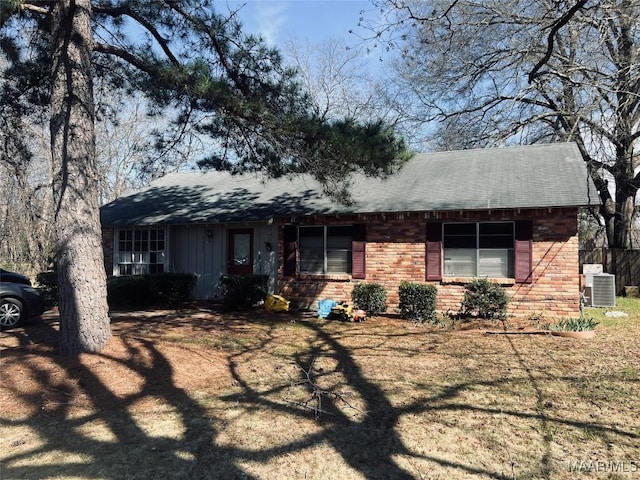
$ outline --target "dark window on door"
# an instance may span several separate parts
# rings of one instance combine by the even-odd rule
[[[228,274],[253,274],[253,229],[233,229],[229,230],[228,247]]]

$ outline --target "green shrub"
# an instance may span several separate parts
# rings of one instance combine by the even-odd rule
[[[487,319],[502,319],[506,317],[507,310],[507,306],[509,299],[504,289],[498,284],[493,283],[485,279],[475,279],[465,285],[465,289],[464,296],[461,307],[462,314],[466,316],[469,315]]]
[[[428,321],[434,322],[437,318],[435,310],[436,306],[437,290],[434,285],[402,281],[399,287],[399,306],[401,318],[417,321],[422,323]]]
[[[159,273],[161,274],[138,275],[110,277],[107,281],[107,290],[109,307],[145,308],[150,307],[177,307],[191,298],[191,291],[197,282],[196,274],[186,273]]]
[[[108,277],[107,281],[107,293],[108,303],[111,308],[144,308],[152,306],[154,304],[149,281],[144,275],[129,275],[123,276]]]
[[[197,276],[192,273],[161,273],[159,274],[149,275],[150,290],[154,299],[158,300],[161,306],[176,307],[188,301],[191,297],[191,292],[197,283]]]
[[[39,272],[36,277],[36,281],[39,287],[44,291],[45,297],[45,301],[47,306],[53,306],[58,305],[58,290],[57,273],[54,271]]]
[[[245,274],[241,275],[221,275],[220,284],[223,301],[223,308],[228,311],[234,311],[250,309],[266,298],[268,277],[267,275],[255,275]]]
[[[197,281],[196,275],[191,273],[161,273],[157,274],[121,276],[108,277],[107,282],[107,299],[110,307],[129,308],[168,307],[177,307],[191,298],[191,292]],[[46,300],[48,305],[58,305],[58,285],[56,272],[48,271],[39,273],[36,278],[38,285],[44,290]]]
[[[368,316],[374,316],[379,315],[385,311],[387,306],[387,295],[385,287],[383,285],[374,283],[357,283],[354,287],[351,294],[352,302],[357,309],[364,310]]]

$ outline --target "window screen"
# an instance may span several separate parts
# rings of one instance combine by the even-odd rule
[[[488,222],[470,223],[447,223],[443,225],[444,276],[481,277],[490,277],[509,278],[514,276],[514,222]]]
[[[351,273],[352,265],[352,241],[353,235],[351,226],[314,226],[312,227],[299,227],[299,256],[301,273]]]

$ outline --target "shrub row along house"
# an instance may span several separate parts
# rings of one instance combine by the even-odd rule
[[[110,275],[130,275],[168,271],[195,273],[199,279],[193,293],[195,298],[214,299],[220,295],[220,276],[226,274],[261,274],[269,276],[269,290],[301,305],[314,307],[319,299],[349,300],[353,285],[359,282],[380,283],[388,290],[390,312],[398,304],[398,287],[402,280],[432,283],[437,286],[439,311],[458,311],[466,282],[474,278],[486,278],[503,286],[510,297],[509,314],[522,315],[544,312],[547,316],[564,317],[579,314],[578,209],[598,204],[598,195],[575,144],[562,143],[532,146],[468,150],[416,155],[397,173],[385,179],[354,176],[351,206],[337,203],[324,196],[318,182],[306,176],[272,179],[253,174],[237,175],[221,172],[169,174],[143,189],[104,206],[101,211],[106,269]]]

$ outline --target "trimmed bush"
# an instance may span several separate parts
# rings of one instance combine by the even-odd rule
[[[161,305],[165,305],[171,307],[176,307],[188,301],[191,297],[191,292],[197,283],[197,275],[190,273],[161,273],[159,274],[149,275],[150,289],[154,299],[158,299]]]
[[[399,308],[401,317],[405,319],[417,321],[423,323],[428,321],[432,322],[436,320],[436,314],[435,310],[436,306],[437,290],[434,285],[402,281],[399,287]]]
[[[152,306],[154,302],[150,286],[150,282],[146,275],[129,275],[125,276],[116,276],[107,278],[107,295],[109,307],[124,308],[144,308]]]
[[[107,290],[109,307],[143,308],[148,307],[177,307],[191,298],[191,291],[197,282],[196,274],[186,273],[159,273],[161,274],[139,275],[110,277],[107,281]]]
[[[507,311],[508,297],[505,291],[499,284],[493,283],[485,279],[475,279],[465,285],[465,290],[461,308],[462,315],[469,315],[492,320],[497,319],[505,319]]]
[[[120,276],[108,277],[107,282],[107,298],[109,306],[121,308],[176,307],[191,299],[191,292],[197,281],[196,275],[191,273],[160,273],[158,274]],[[36,279],[38,284],[45,292],[46,300],[48,305],[58,305],[58,288],[56,271],[40,272]]]
[[[379,315],[385,311],[387,306],[387,295],[385,287],[383,285],[374,283],[357,283],[354,287],[351,294],[352,302],[356,308],[364,310],[369,316]]]
[[[250,309],[258,304],[266,298],[267,292],[268,275],[255,275],[246,274],[242,275],[223,275],[220,279],[220,286],[223,299],[223,308],[228,311],[234,311]]]

